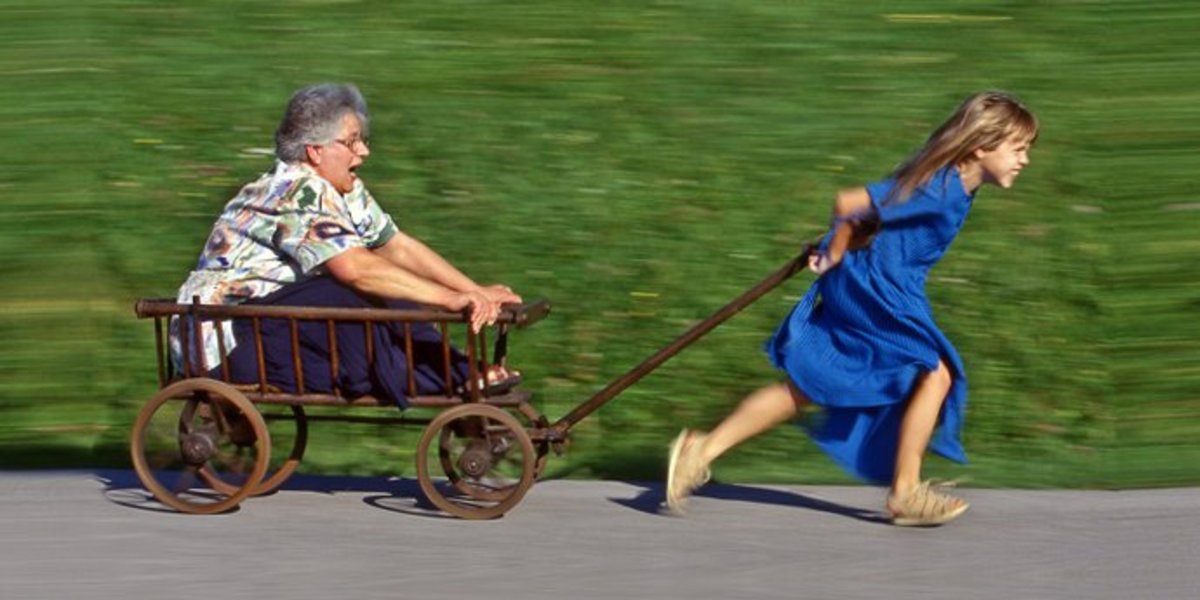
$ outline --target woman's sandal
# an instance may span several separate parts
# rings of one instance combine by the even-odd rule
[[[521,383],[522,379],[521,373],[515,369],[511,370],[502,365],[491,365],[486,374],[486,387],[488,391],[492,393],[506,391]]]
[[[700,453],[700,444],[706,435],[684,429],[673,442],[670,448],[667,481],[666,499],[669,510],[681,516],[685,511],[687,498],[696,489],[711,479],[711,472]]]
[[[478,377],[478,387],[489,395],[501,394],[511,390],[522,382],[522,374],[518,371],[498,364],[494,364],[489,366],[485,374]],[[468,384],[464,383],[456,388],[457,393],[466,393]]]
[[[937,483],[926,480],[902,497],[890,495],[887,502],[887,507],[892,516],[892,524],[899,526],[935,526],[944,524],[961,516],[969,507],[969,503],[962,499],[942,492],[936,488],[951,487],[954,483]]]

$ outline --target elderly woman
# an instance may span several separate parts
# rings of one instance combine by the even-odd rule
[[[319,306],[408,308],[427,304],[455,311],[469,309],[474,330],[496,321],[501,304],[521,299],[504,285],[480,286],[427,246],[398,229],[391,217],[380,208],[355,172],[371,154],[367,140],[369,121],[365,100],[354,85],[322,84],[301,89],[292,96],[275,136],[277,165],[244,188],[223,208],[195,268],[179,291],[178,302],[191,302],[196,295],[205,304],[265,304]],[[408,375],[402,340],[395,324],[376,324],[375,361],[366,361],[363,326],[346,324],[338,329],[339,389],[351,397],[370,393],[405,407],[405,389]],[[414,374],[418,395],[447,393],[443,376],[440,335],[430,325],[414,325]],[[263,321],[263,336],[269,384],[295,392],[290,326],[284,320]],[[325,393],[332,390],[325,326],[306,322],[300,331],[305,390]],[[239,321],[221,327],[233,381],[252,382],[259,378],[253,333],[249,323]],[[203,369],[218,374],[221,360],[216,326],[203,323]],[[456,387],[462,384],[468,370],[465,357],[455,351],[453,368]],[[183,362],[177,323],[172,326],[171,346],[177,364]],[[489,384],[514,376],[497,366],[488,376]],[[200,364],[192,351],[191,365]]]

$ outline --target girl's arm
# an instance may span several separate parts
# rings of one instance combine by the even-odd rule
[[[809,265],[810,269],[819,274],[838,266],[855,238],[857,224],[871,212],[871,199],[865,187],[856,187],[841,190],[837,193],[834,205],[834,225],[833,232],[826,253],[811,257]]]

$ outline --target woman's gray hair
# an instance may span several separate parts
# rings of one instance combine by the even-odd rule
[[[348,112],[356,114],[360,121],[364,138],[368,133],[369,118],[366,103],[360,91],[352,84],[323,83],[302,88],[294,93],[289,101],[283,118],[275,134],[276,156],[282,161],[291,163],[303,161],[306,157],[305,145],[322,145],[331,143],[340,130],[342,117]]]

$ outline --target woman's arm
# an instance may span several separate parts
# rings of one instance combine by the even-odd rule
[[[456,311],[470,308],[472,328],[477,331],[484,326],[494,323],[499,313],[501,302],[491,299],[481,290],[457,290],[415,273],[395,264],[373,251],[359,247],[349,249],[326,261],[324,265],[329,274],[342,283],[360,292],[386,298],[403,299],[439,306]]]
[[[399,230],[391,239],[382,246],[373,249],[374,252],[388,261],[414,274],[454,290],[461,291],[480,287],[468,277],[423,243]]]
[[[514,302],[521,302],[521,298],[504,285],[481,286],[475,282],[422,242],[400,231],[381,247],[376,248],[372,251],[389,262],[418,276],[427,279],[451,290],[462,292],[480,291],[497,303]]]

